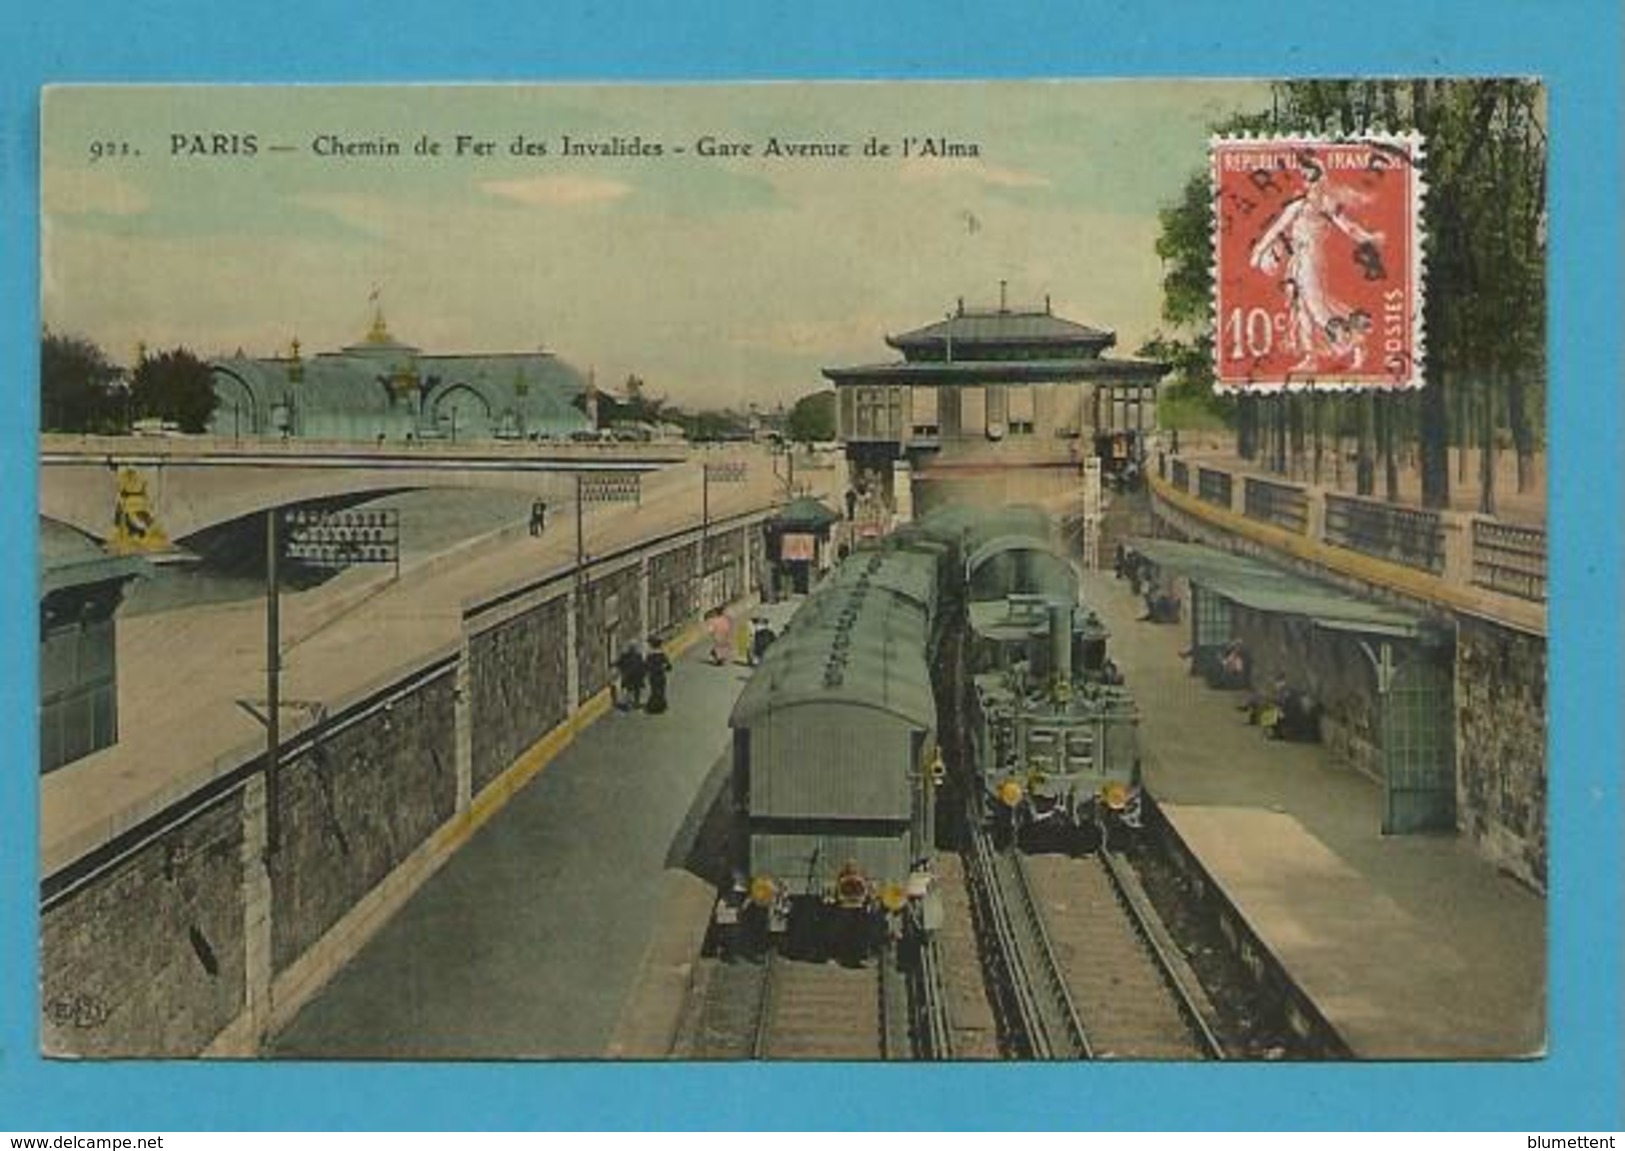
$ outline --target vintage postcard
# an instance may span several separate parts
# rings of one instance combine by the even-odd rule
[[[41,182],[39,1036],[48,1057],[453,1060],[1487,1060],[1540,1058],[1547,1046],[1546,92],[1537,80],[1414,79],[432,86],[53,86],[43,94]]]

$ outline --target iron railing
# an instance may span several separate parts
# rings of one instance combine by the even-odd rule
[[[1208,503],[1227,508],[1232,505],[1232,477],[1229,473],[1205,467],[1198,467],[1198,498]]]
[[[1472,549],[1472,581],[1475,585],[1528,600],[1545,602],[1547,598],[1547,536],[1544,529],[1476,519],[1473,524]]]
[[[1276,525],[1298,534],[1305,534],[1309,521],[1308,494],[1303,488],[1254,477],[1246,477],[1244,483],[1244,512],[1247,517]]]
[[[1435,574],[1442,574],[1445,568],[1445,532],[1441,516],[1436,512],[1403,507],[1339,495],[1327,494],[1325,539],[1329,543]]]

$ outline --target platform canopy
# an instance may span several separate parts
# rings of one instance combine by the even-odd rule
[[[1334,586],[1281,568],[1261,560],[1204,545],[1157,539],[1132,539],[1127,545],[1163,570],[1174,572],[1227,600],[1256,611],[1309,618],[1318,625],[1331,629],[1400,637],[1416,637],[1429,629],[1424,615],[1365,599]]]
[[[812,497],[798,497],[785,506],[771,521],[776,526],[789,529],[814,530],[827,527],[841,520],[841,515]]]
[[[42,598],[64,590],[98,584],[117,583],[151,574],[153,565],[144,558],[110,554],[81,533],[42,516],[39,520],[39,593]]]

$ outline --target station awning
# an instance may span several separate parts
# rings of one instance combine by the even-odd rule
[[[1300,616],[1330,629],[1396,637],[1417,637],[1427,628],[1424,615],[1359,597],[1330,584],[1303,576],[1257,559],[1198,544],[1156,539],[1133,539],[1127,544],[1161,569],[1177,573],[1208,590],[1243,607],[1262,612]]]

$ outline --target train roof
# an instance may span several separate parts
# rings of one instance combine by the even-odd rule
[[[900,596],[930,612],[935,613],[938,595],[939,556],[928,552],[888,549],[851,556],[828,576],[823,588],[832,590],[865,582],[872,588],[878,588]]]
[[[1055,557],[1063,565],[1069,564],[1057,551],[1048,539],[1025,534],[1008,534],[985,539],[969,554],[965,565],[967,573],[973,573],[991,559],[1002,554],[1021,551],[1036,552]]]
[[[823,587],[801,607],[780,639],[772,645],[729,716],[732,728],[748,728],[775,711],[815,703],[838,703],[883,711],[910,725],[927,729],[935,727],[935,705],[927,653],[931,624],[929,610],[906,594],[881,585],[852,578]]]
[[[1052,547],[1052,523],[1050,515],[1040,508],[1032,505],[1010,505],[1002,507],[982,510],[969,524],[964,538],[967,550],[973,552],[992,540],[1010,537],[1023,537],[1033,539],[1045,547]]]
[[[1010,594],[1036,594],[1052,599],[1072,601],[1076,599],[1080,581],[1079,573],[1069,559],[1044,540],[1025,535],[1006,535],[988,539],[968,557],[965,563],[965,575],[968,582],[968,598],[974,601],[994,600],[1002,601]]]

